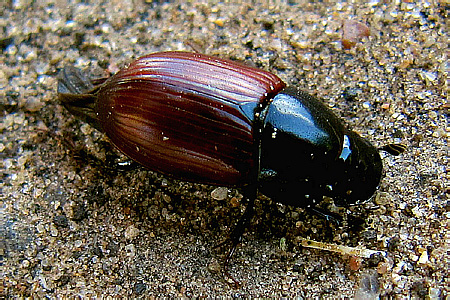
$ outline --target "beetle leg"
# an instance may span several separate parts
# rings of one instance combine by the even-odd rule
[[[228,238],[223,242],[215,246],[214,249],[219,248],[227,244],[231,245],[230,249],[225,259],[223,266],[223,272],[225,276],[231,279],[236,287],[237,288],[240,284],[229,272],[229,265],[232,258],[238,245],[242,239],[242,236],[249,224],[254,214],[254,204],[257,192],[256,186],[252,186],[244,190],[244,195],[249,195],[247,196],[248,202],[246,208],[244,212]]]
[[[229,272],[229,265],[233,255],[236,249],[242,238],[242,236],[249,224],[253,216],[254,212],[254,198],[250,198],[246,208],[243,214],[235,227],[232,232],[228,240],[231,244],[231,248],[227,255],[223,266],[223,270],[226,277],[230,278],[234,283],[237,289],[240,284]]]

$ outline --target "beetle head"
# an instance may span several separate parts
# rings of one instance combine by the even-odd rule
[[[382,161],[377,148],[376,148],[365,139],[353,132],[348,132],[344,137],[344,141],[341,154],[337,161],[338,166],[336,172],[335,184],[333,185],[331,194],[337,204],[355,204],[363,202],[371,198],[375,192],[379,184],[382,173]]]

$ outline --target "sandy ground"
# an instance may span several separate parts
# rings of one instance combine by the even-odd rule
[[[59,1],[8,0],[1,8],[0,105],[2,111],[0,150],[2,179],[0,233],[1,281],[0,296],[119,296],[254,296],[347,297],[446,298],[449,288],[449,246],[447,154],[448,124],[447,76],[448,2],[444,0],[418,4],[411,1],[370,1],[366,4],[336,3],[332,2],[270,5],[153,3],[141,1],[85,1],[74,5]],[[298,208],[276,204],[261,195],[256,204],[256,213],[230,265],[230,273],[242,284],[237,288],[229,284],[220,270],[227,249],[213,249],[224,240],[244,209],[238,190],[226,189],[225,200],[215,200],[211,195],[213,187],[171,180],[141,168],[124,171],[117,169],[117,162],[125,160],[98,131],[74,118],[57,103],[55,74],[64,66],[73,65],[86,70],[93,76],[107,76],[141,55],[164,50],[193,50],[241,61],[272,72],[287,82],[320,97],[354,129],[377,145],[400,141],[409,147],[400,157],[384,156],[385,174],[375,199],[368,205],[338,210],[345,220],[338,226]],[[299,237],[327,243],[384,251],[387,257],[362,258],[301,247]],[[372,33],[349,50],[342,49],[342,23],[349,18],[367,25]]]

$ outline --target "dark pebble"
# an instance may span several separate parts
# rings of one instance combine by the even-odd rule
[[[377,267],[380,262],[384,261],[383,255],[380,253],[375,253],[371,255],[370,258],[365,261],[367,265],[369,268],[373,268]]]
[[[1,38],[0,41],[0,47],[2,50],[3,51],[10,45],[12,44],[14,40],[13,39],[12,37],[7,37],[5,38]]]
[[[103,253],[100,247],[96,245],[97,246],[93,246],[91,249],[91,253],[94,255],[98,256],[99,258],[103,257]]]
[[[344,90],[343,95],[344,99],[347,101],[355,101],[362,92],[362,91],[360,88],[348,87]]]
[[[58,227],[63,228],[67,228],[69,224],[68,221],[67,217],[64,215],[58,215],[53,218],[53,223]]]
[[[136,294],[139,295],[143,294],[146,290],[147,288],[146,284],[142,283],[136,283],[135,287],[134,288]]]
[[[75,221],[80,221],[84,219],[86,217],[87,213],[85,208],[83,204],[81,203],[76,203],[72,208],[72,215],[71,219]]]

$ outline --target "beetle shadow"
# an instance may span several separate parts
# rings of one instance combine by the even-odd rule
[[[335,242],[338,235],[340,244],[357,245],[362,233],[367,229],[367,219],[370,212],[361,206],[357,207],[336,207],[330,199],[326,199],[313,209],[309,208],[299,208],[274,202],[260,195],[261,200],[256,202],[254,221],[250,225],[249,231],[254,232],[257,239],[278,241],[284,239],[294,242],[297,236],[323,242]]]
[[[217,187],[174,180],[141,167],[126,163],[127,158],[117,152],[108,144],[104,144],[106,161],[98,160],[98,155],[72,156],[78,168],[90,165],[96,172],[95,178],[86,194],[92,205],[99,206],[120,206],[115,208],[116,212],[123,212],[131,218],[131,222],[138,224],[143,236],[150,236],[150,232],[158,237],[170,236],[194,238],[199,250],[187,259],[194,260],[197,255],[202,261],[215,260],[223,261],[229,249],[212,252],[213,248],[228,238],[235,225],[239,220],[245,207],[244,201],[233,204],[233,198],[239,198],[240,192],[234,189],[229,189],[227,200],[213,200],[210,193]],[[364,222],[358,225],[348,218],[339,226],[304,209],[278,204],[263,195],[259,195],[255,205],[255,213],[243,237],[244,243],[238,246],[236,253],[236,259],[232,258],[230,269],[232,274],[241,268],[247,269],[240,258],[247,257],[258,258],[277,261],[276,267],[283,268],[294,264],[294,255],[298,249],[294,241],[297,236],[307,237],[319,241],[331,242],[336,235],[350,230],[352,232],[344,243],[351,239],[357,241],[358,232],[364,229]],[[252,253],[253,246],[262,244],[272,245],[265,259],[260,252]],[[287,240],[287,249],[282,251],[277,250],[281,239]],[[225,281],[219,273],[213,276],[220,281]],[[250,249],[246,246],[249,242],[253,245]],[[355,226],[350,226],[351,221]]]

